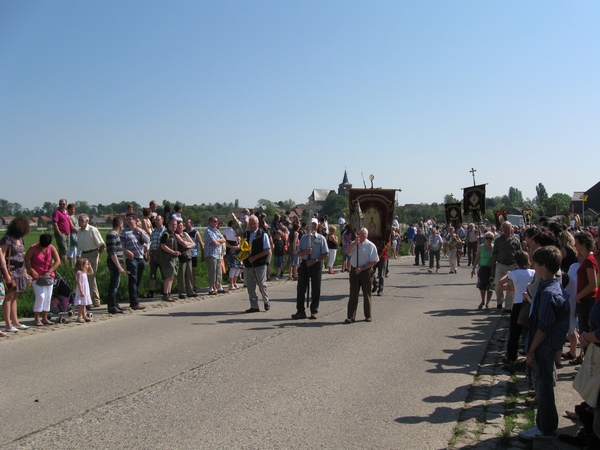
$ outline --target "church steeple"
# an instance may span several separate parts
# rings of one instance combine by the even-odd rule
[[[348,198],[348,190],[352,188],[352,184],[349,183],[347,173],[345,169],[343,180],[341,184],[339,184],[338,191],[338,195],[342,195]]]

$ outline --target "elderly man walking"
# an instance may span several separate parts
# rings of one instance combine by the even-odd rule
[[[375,244],[368,240],[368,229],[362,228],[358,232],[357,237],[347,249],[346,252],[350,257],[352,268],[350,272],[350,293],[348,305],[348,313],[345,323],[349,324],[355,322],[356,315],[358,304],[358,297],[360,289],[362,288],[363,294],[365,321],[371,322],[371,286],[373,275],[373,268],[379,261],[378,253]]]
[[[298,271],[297,298],[296,313],[291,316],[294,319],[306,319],[305,301],[307,294],[307,289],[310,283],[311,294],[310,311],[310,319],[317,319],[320,298],[322,274],[323,262],[329,254],[326,239],[321,235],[317,233],[318,225],[318,220],[313,218],[311,222],[312,231],[306,234],[301,238],[297,248],[296,256],[302,258]]]
[[[504,299],[504,292],[500,287],[500,281],[508,272],[512,271],[516,268],[515,259],[516,252],[522,249],[519,239],[514,236],[511,223],[506,221],[501,224],[502,235],[495,239],[491,262],[492,264],[491,274],[494,278],[496,288],[497,308],[501,310]],[[510,311],[512,307],[514,299],[514,291],[506,291],[506,297],[505,310]]]
[[[270,305],[266,283],[267,273],[269,269],[268,262],[268,257],[271,253],[270,239],[266,231],[259,228],[259,220],[255,215],[251,215],[248,219],[248,224],[245,236],[251,248],[248,256],[244,261],[244,281],[247,287],[250,303],[250,307],[245,313],[252,313],[260,311],[256,289],[258,287],[263,300],[265,311],[270,310]]]
[[[106,247],[101,235],[97,228],[89,224],[89,216],[86,214],[80,214],[78,220],[80,227],[78,231],[78,245],[81,251],[81,257],[88,259],[92,267],[93,271],[92,275],[87,275],[92,301],[94,307],[99,307],[101,302],[96,280],[97,267],[99,262],[99,257]]]

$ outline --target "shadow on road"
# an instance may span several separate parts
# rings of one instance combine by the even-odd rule
[[[403,424],[415,424],[425,422],[434,424],[456,422],[456,418],[462,409],[462,405],[456,408],[452,408],[443,406],[435,408],[434,412],[427,416],[410,416],[398,417],[394,421]]]
[[[466,332],[458,335],[446,336],[449,338],[463,341],[461,347],[457,349],[443,349],[443,352],[449,355],[446,359],[429,359],[428,362],[435,364],[435,368],[427,369],[431,373],[473,373],[475,361],[473,359],[473,355],[479,354],[482,350],[481,345],[487,345],[488,340],[496,325],[495,322],[496,316],[485,313],[482,317],[473,319],[473,325],[460,328]],[[456,309],[454,310],[432,311],[427,313],[435,317],[453,315],[457,316],[481,314],[481,311],[476,310]]]

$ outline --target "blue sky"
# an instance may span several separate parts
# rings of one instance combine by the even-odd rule
[[[30,208],[62,197],[96,204],[133,200],[145,205],[151,199],[199,203],[234,202],[251,207],[260,199],[305,201],[313,188],[337,188],[345,169],[355,188],[362,185],[361,173],[375,175],[375,187],[400,188],[399,203],[443,202],[444,194],[462,196],[461,188],[472,184],[470,169],[475,167],[477,183],[488,183],[488,196],[504,195],[512,185],[533,199],[536,185],[543,182],[549,194],[585,190],[600,181],[597,159],[600,135],[600,1],[514,1],[135,1],[24,1],[0,0],[0,150],[4,165],[0,197]]]

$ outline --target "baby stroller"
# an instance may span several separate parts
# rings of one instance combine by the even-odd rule
[[[50,308],[52,314],[58,315],[58,317],[53,320],[57,323],[66,324],[66,317],[71,317],[73,314],[73,300],[74,294],[72,290],[66,282],[60,275],[59,273],[55,272],[55,278],[54,282]],[[93,314],[88,313],[90,317]]]

